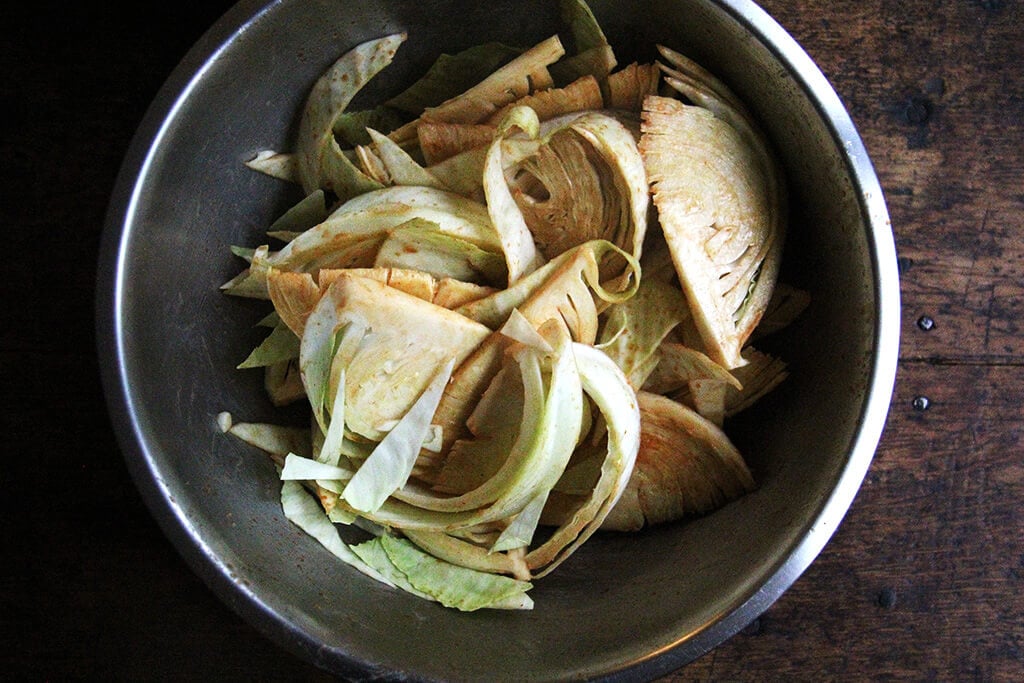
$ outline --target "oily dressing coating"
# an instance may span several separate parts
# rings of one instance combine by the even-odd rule
[[[302,184],[307,197],[267,234],[285,245],[234,249],[250,266],[223,289],[233,295],[270,299],[276,311],[262,323],[273,330],[242,367],[265,367],[275,403],[306,396],[312,408],[308,444],[291,438],[260,439],[280,467],[285,515],[348,563],[378,579],[457,609],[530,608],[529,582],[553,570],[599,529],[628,530],[707,513],[754,488],[753,477],[721,425],[784,378],[784,365],[750,348],[749,339],[771,300],[782,243],[781,183],[773,158],[746,108],[723,84],[681,55],[658,47],[664,63],[631,64],[615,73],[616,58],[584,0],[562,0],[566,31],[525,49],[472,48],[444,60],[402,94],[365,111],[347,112],[352,96],[393,59],[404,33],[368,42],[342,57],[310,92],[295,154],[263,156],[255,168]],[[331,524],[357,524],[377,537],[351,548],[339,539]],[[445,72],[460,64],[473,70],[493,64],[457,89]]]

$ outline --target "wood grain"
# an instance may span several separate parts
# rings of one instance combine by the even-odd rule
[[[901,263],[903,336],[896,390],[886,431],[860,494],[831,542],[794,587],[747,629],[665,681],[1024,680],[1024,457],[1024,302],[1024,3],[1012,0],[908,1],[763,0],[763,6],[808,50],[846,103],[874,161],[888,200]],[[6,240],[0,332],[0,422],[7,457],[0,478],[0,547],[0,677],[16,679],[329,680],[327,675],[278,649],[224,605],[189,571],[153,522],[130,482],[105,416],[93,350],[92,305],[96,250],[110,188],[132,133],[159,86],[188,48],[231,2],[221,0],[194,4],[138,2],[125,9],[98,2],[17,4],[7,10],[11,35],[0,47],[5,122],[0,143],[3,197],[0,212]]]

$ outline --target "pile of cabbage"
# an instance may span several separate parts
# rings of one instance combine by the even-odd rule
[[[239,367],[264,368],[267,393],[276,406],[307,401],[311,416],[309,429],[221,420],[222,429],[268,452],[279,467],[285,516],[343,560],[380,581],[457,609],[531,608],[531,582],[552,571],[599,529],[624,531],[709,512],[755,487],[751,471],[722,429],[725,420],[771,390],[785,375],[784,363],[751,347],[755,332],[782,326],[800,309],[801,293],[776,285],[785,224],[784,192],[777,164],[746,107],[721,82],[685,56],[659,45],[657,62],[620,67],[600,27],[584,1],[561,2],[567,30],[525,50],[492,43],[440,58],[417,83],[371,110],[349,111],[351,98],[395,58],[406,34],[391,35],[356,46],[325,72],[308,95],[293,153],[262,152],[248,164],[254,169],[302,186],[304,198],[271,226],[267,245],[233,249],[249,266],[222,288],[229,294],[270,300],[267,337]],[[345,543],[337,525],[359,528],[361,541]]]

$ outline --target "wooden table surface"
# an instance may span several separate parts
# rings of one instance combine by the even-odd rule
[[[901,264],[903,341],[891,414],[874,463],[844,523],[816,562],[774,606],[736,637],[667,679],[675,681],[846,680],[1024,680],[1024,441],[1024,69],[1024,3],[1013,0],[817,0],[764,0],[764,5],[817,61],[851,111],[878,171],[889,205]],[[0,431],[6,454],[1,472],[0,679],[325,680],[327,676],[272,645],[226,607],[193,575],[158,529],[132,485],[108,424],[94,355],[93,298],[96,251],[107,201],[121,158],[150,99],[187,49],[230,3],[220,0],[203,3],[22,3],[6,7],[3,65],[2,226],[5,237],[0,335]]]

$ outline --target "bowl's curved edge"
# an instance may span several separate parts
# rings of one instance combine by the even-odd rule
[[[271,640],[295,655],[347,677],[381,677],[372,664],[332,654],[327,663],[318,644],[267,607],[253,591],[233,579],[231,571],[208,546],[182,509],[174,502],[144,444],[124,372],[124,339],[120,318],[126,241],[130,230],[126,229],[138,200],[139,186],[168,121],[216,55],[276,4],[279,0],[240,0],[204,33],[165,80],[135,131],[116,178],[106,212],[97,261],[95,308],[95,335],[100,371],[108,412],[125,464],[151,515],[191,570],[233,611]]]
[[[873,460],[887,420],[895,386],[900,340],[900,290],[896,247],[889,214],[879,179],[855,124],[828,79],[795,38],[753,0],[718,0],[721,6],[750,29],[757,39],[778,58],[807,95],[827,125],[836,145],[840,148],[869,230],[867,236],[871,249],[876,318],[873,334],[874,351],[869,372],[868,391],[859,421],[861,426],[851,447],[849,459],[840,474],[837,485],[819,509],[808,531],[777,566],[769,570],[770,578],[752,595],[741,599],[717,621],[696,634],[687,634],[686,639],[669,646],[622,672],[608,676],[604,680],[643,680],[665,675],[695,660],[735,635],[772,606],[796,581],[823,550],[850,508]]]

